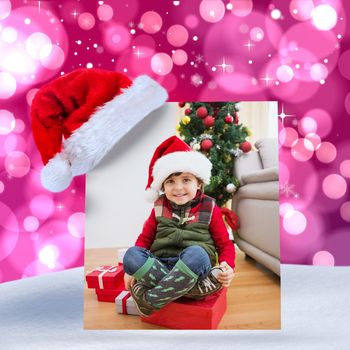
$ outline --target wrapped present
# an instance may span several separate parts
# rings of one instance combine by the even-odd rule
[[[124,314],[134,315],[138,315],[140,314],[136,306],[136,304],[129,291],[123,290],[115,299],[116,309],[117,313]]]
[[[88,288],[109,289],[115,289],[119,281],[123,279],[124,275],[123,266],[100,266],[87,274],[86,277]]]
[[[223,287],[223,289],[209,296],[202,300],[194,300],[182,298],[167,305],[157,312],[148,317],[141,317],[142,321],[147,323],[156,324],[165,327],[175,329],[186,329],[190,330],[195,329],[216,329],[218,326],[226,310],[227,304],[227,289]]]

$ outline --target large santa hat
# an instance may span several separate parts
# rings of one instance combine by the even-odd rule
[[[56,79],[41,88],[36,94],[31,107],[31,116],[34,139],[41,155],[44,165],[41,175],[42,186],[53,192],[60,192],[68,187],[73,177],[84,174],[93,169],[122,136],[126,134],[132,127],[154,110],[161,106],[167,99],[167,91],[156,82],[146,75],[139,76],[133,82],[126,76],[116,72],[97,69],[79,69]]]
[[[172,136],[161,143],[156,149],[149,165],[149,176],[146,188],[146,199],[151,202],[154,202],[159,196],[164,181],[171,174],[179,172],[188,172],[200,179],[206,184],[210,182],[212,163],[202,153],[195,151],[177,136]]]

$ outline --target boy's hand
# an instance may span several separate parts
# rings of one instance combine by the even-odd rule
[[[222,261],[219,266],[224,271],[219,273],[217,278],[220,283],[221,283],[223,287],[229,287],[233,278],[234,278],[234,272],[232,268],[228,265],[226,261]]]
[[[132,286],[136,283],[136,281],[134,277],[129,275],[126,272],[124,275],[124,282],[126,290],[130,290]]]

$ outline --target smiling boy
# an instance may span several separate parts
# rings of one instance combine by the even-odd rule
[[[157,147],[149,166],[149,179],[147,187],[148,198],[154,202],[154,207],[142,230],[134,246],[128,249],[124,257],[125,287],[130,290],[140,312],[144,316],[148,316],[172,301],[183,296],[191,298],[201,298],[218,290],[223,287],[228,287],[233,279],[235,251],[222,218],[220,208],[216,206],[215,200],[203,193],[204,184],[209,183],[212,164],[203,154],[193,151],[189,146],[176,136],[172,136]]]

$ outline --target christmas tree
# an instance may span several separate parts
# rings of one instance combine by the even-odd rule
[[[208,103],[198,102],[182,102],[178,105],[183,108],[184,115],[177,128],[178,131],[186,143],[190,145],[194,150],[202,152],[211,161],[213,165],[210,184],[206,186],[205,191],[206,194],[216,199],[217,204],[222,207],[226,202],[232,198],[232,194],[239,186],[239,180],[233,174],[233,160],[244,152],[249,152],[251,149],[251,145],[246,139],[250,134],[250,130],[246,127],[239,123],[238,112],[240,108],[239,102],[212,102]]]

